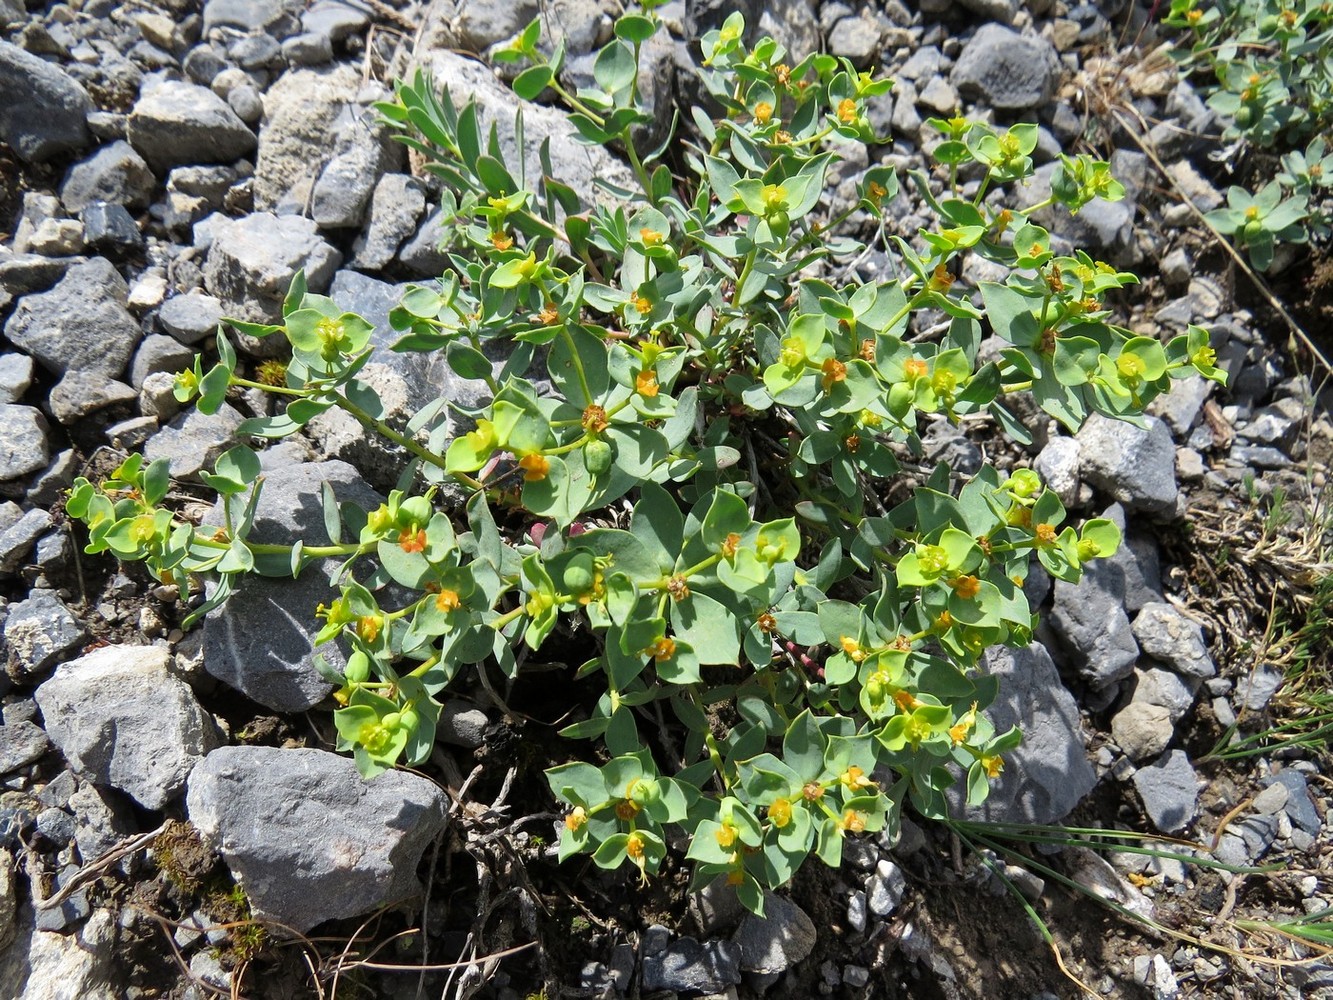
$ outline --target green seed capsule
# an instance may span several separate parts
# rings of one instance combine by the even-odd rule
[[[912,408],[913,392],[911,385],[905,382],[900,382],[893,385],[890,389],[888,397],[888,404],[890,412],[895,418],[902,419],[906,417]]]
[[[613,458],[613,450],[610,443],[601,439],[594,439],[587,444],[584,449],[584,465],[592,475],[599,475],[605,473],[611,466]]]
[[[595,567],[593,554],[586,552],[580,552],[574,555],[564,572],[562,580],[566,593],[577,595],[585,594],[593,588],[595,581]]]
[[[433,509],[430,503],[424,496],[413,496],[402,501],[399,508],[399,524],[409,524],[424,525],[429,521],[433,513]]]
[[[359,684],[368,681],[370,674],[370,660],[364,653],[356,652],[349,657],[344,671],[344,675],[349,683]]]

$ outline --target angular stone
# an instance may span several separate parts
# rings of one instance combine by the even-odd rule
[[[8,481],[22,478],[45,467],[49,459],[49,448],[47,440],[47,424],[40,411],[33,407],[9,403],[0,404],[0,481]]]
[[[1099,560],[1086,567],[1082,578],[1077,584],[1056,580],[1054,588],[1055,599],[1049,623],[1072,654],[1073,666],[1094,689],[1104,689],[1130,674],[1140,653],[1123,606],[1124,579]]]
[[[0,573],[13,573],[31,550],[34,544],[52,525],[52,518],[46,510],[35,508],[23,513],[19,519],[0,530]]]
[[[163,172],[177,164],[227,163],[254,152],[257,141],[255,135],[221,98],[205,87],[181,82],[164,82],[140,98],[129,116],[127,130],[129,142],[157,172]]]
[[[0,725],[0,776],[7,775],[40,759],[50,747],[50,742],[41,728],[30,721],[21,721],[16,723]],[[4,938],[1,924],[0,926],[0,939]]]
[[[156,181],[148,165],[126,141],[116,141],[100,148],[93,156],[71,167],[61,187],[60,199],[68,212],[77,213],[94,201],[119,204],[131,207],[145,207],[152,199],[156,186]]]
[[[316,629],[315,609],[335,597],[328,575],[339,565],[331,560],[307,568],[297,580],[252,576],[243,581],[227,602],[206,619],[204,631],[204,666],[208,673],[268,708],[284,712],[304,711],[322,700],[333,687],[315,670],[312,637]],[[383,499],[366,485],[355,468],[340,462],[288,464],[267,470],[250,537],[256,542],[286,544],[323,535],[322,485],[328,482],[340,503],[348,502],[373,511]],[[338,644],[329,643],[319,650],[336,669],[346,661]],[[215,508],[206,519],[206,523],[221,523],[221,511]]]
[[[167,670],[171,657],[165,647],[106,646],[60,666],[35,692],[48,732],[74,770],[94,781],[124,791],[146,808],[161,809],[180,793],[192,768],[222,741],[219,731],[186,684]]]
[[[33,369],[32,359],[20,352],[0,353],[0,403],[17,403],[32,383]]]
[[[51,391],[48,401],[51,413],[59,423],[68,426],[76,423],[92,413],[112,406],[132,403],[136,397],[134,389],[123,383],[92,373],[73,371],[65,376]]]
[[[83,224],[87,248],[92,250],[109,252],[114,256],[143,248],[143,237],[129,212],[122,205],[96,201],[88,204],[80,213],[80,219]]]
[[[9,672],[16,677],[31,677],[46,670],[85,641],[85,633],[81,625],[57,595],[49,589],[33,589],[25,600],[10,605],[0,633],[8,650]]]
[[[817,937],[815,926],[809,916],[790,899],[765,892],[764,917],[747,912],[732,939],[741,951],[740,967],[742,971],[764,975],[779,973],[804,961],[813,950]]]
[[[641,986],[646,991],[667,990],[711,994],[719,993],[741,981],[741,950],[738,944],[727,941],[712,941],[702,944],[692,938],[684,937],[672,941],[657,954],[647,954],[647,946],[641,961]]]
[[[404,174],[386,174],[377,182],[371,202],[369,222],[366,231],[355,243],[352,264],[359,269],[380,270],[391,262],[398,247],[416,231],[417,224],[425,208],[426,201],[423,187],[416,179]]]
[[[1153,603],[1142,606],[1133,623],[1133,632],[1143,652],[1180,673],[1195,678],[1204,679],[1217,675],[1216,667],[1207,651],[1200,626],[1182,615],[1171,606],[1164,603]]]
[[[1165,513],[1174,509],[1178,493],[1175,470],[1175,448],[1170,433],[1160,420],[1147,416],[1148,429],[1143,430],[1121,421],[1094,413],[1077,435],[1082,450],[1081,472],[1086,481],[1104,490],[1130,510],[1141,510],[1147,513]]]
[[[303,268],[311,292],[320,292],[327,288],[342,256],[319,236],[313,221],[295,216],[277,216],[264,212],[258,212],[230,224],[223,222],[216,229],[203,270],[205,285],[209,292],[220,300],[225,314],[246,320],[270,322],[280,318],[282,301],[297,270]]]
[[[1004,110],[1022,110],[1042,106],[1051,100],[1058,77],[1058,58],[1052,46],[1043,38],[1020,34],[998,24],[991,23],[982,25],[965,46],[952,71],[951,82],[963,96],[979,99],[994,108]]]
[[[302,70],[285,73],[264,94],[264,117],[260,127],[254,189],[254,205],[257,210],[281,214],[304,213],[310,200],[312,187],[335,150],[338,133],[350,116],[349,108],[354,107],[360,84],[360,73],[355,66],[344,65],[324,70]]]
[[[202,469],[210,467],[224,451],[234,443],[234,436],[242,418],[234,408],[224,403],[215,414],[205,414],[196,409],[187,410],[149,439],[143,449],[145,457],[150,462],[160,458],[168,458],[172,477],[178,479],[193,478]]]
[[[81,371],[119,378],[141,335],[140,327],[126,308],[127,285],[111,262],[99,257],[71,266],[62,280],[49,291],[22,297],[5,325],[5,336],[58,376],[70,371]]]
[[[198,291],[193,291],[167,299],[158,310],[158,319],[164,329],[182,343],[193,346],[217,333],[218,324],[224,315],[221,301],[215,297]]]
[[[434,782],[400,771],[389,771],[368,782],[361,778],[352,759],[315,749],[286,750],[263,747],[225,747],[214,751],[191,772],[187,797],[188,816],[207,844],[216,848],[250,900],[255,917],[277,920],[302,933],[327,920],[359,915],[417,894],[421,888],[415,871],[422,853],[443,827],[447,797]]]
[[[85,117],[94,107],[83,87],[57,65],[42,59],[9,42],[0,41],[0,93],[8,96],[0,103],[0,137],[26,162],[43,162],[55,156],[85,148],[90,139]]]
[[[266,32],[279,36],[289,34],[296,29],[303,4],[302,0],[208,0],[203,6],[203,33],[206,35],[215,28],[234,28],[246,33],[257,32]]]
[[[1130,760],[1137,762],[1160,754],[1170,742],[1174,734],[1174,727],[1170,711],[1163,706],[1142,702],[1132,702],[1114,716],[1111,725],[1112,737]]]
[[[1136,771],[1133,780],[1149,818],[1158,829],[1165,833],[1174,833],[1185,829],[1193,820],[1197,812],[1198,778],[1184,750],[1172,750],[1151,764]]]
[[[1087,759],[1077,706],[1061,680],[1048,652],[1038,642],[1021,649],[992,648],[984,656],[986,671],[999,679],[1000,692],[997,700],[986,712],[999,733],[1017,724],[1024,734],[1023,744],[1006,755],[1005,769],[992,785],[987,801],[980,807],[964,806],[965,791],[957,784],[947,793],[953,814],[986,821],[1047,824],[1061,821],[1096,783],[1096,774]]]

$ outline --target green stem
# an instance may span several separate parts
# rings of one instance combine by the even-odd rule
[[[657,206],[653,195],[651,185],[651,178],[640,158],[631,137],[631,130],[628,126],[621,134],[622,141],[626,149],[631,165],[650,205]]]
[[[578,378],[579,386],[585,399],[591,404],[594,398],[591,392],[582,358],[566,325],[562,323],[560,327],[560,335],[567,347]],[[543,282],[542,291],[544,295],[548,292]]]
[[[334,394],[332,398],[334,404],[348,413],[365,426],[373,430],[403,448],[423,461],[446,472],[471,489],[479,490],[484,488],[482,483],[466,473],[448,469],[444,458],[436,454],[418,443],[411,438],[395,430],[382,420],[373,417],[363,409],[341,394]]]
[[[739,298],[741,291],[753,269],[757,253],[757,247],[754,247],[747,255],[742,271],[737,280],[731,304],[733,308],[739,308]]]
[[[308,390],[302,389],[295,389],[284,386],[277,386],[246,379],[232,374],[229,380],[230,384],[235,386],[258,389],[270,393],[293,396],[305,397],[310,394]]]

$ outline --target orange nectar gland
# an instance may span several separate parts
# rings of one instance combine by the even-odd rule
[[[636,831],[629,834],[627,838],[625,846],[626,854],[632,859],[638,861],[643,858],[645,847],[645,842],[643,836]]]
[[[615,806],[615,812],[618,819],[625,822],[633,821],[640,811],[640,806],[629,799],[623,799]]]
[[[787,64],[783,63],[778,65],[773,69],[775,81],[782,86],[787,86],[790,81],[790,68]]]
[[[489,237],[491,243],[496,250],[501,252],[506,251],[512,248],[514,244],[513,238],[501,230],[497,232],[492,232]]]
[[[543,308],[537,313],[536,318],[539,323],[549,326],[558,323],[560,319],[559,311],[553,303],[547,302]]]
[[[1055,544],[1057,536],[1056,530],[1054,526],[1048,523],[1040,523],[1035,528],[1035,539],[1038,545],[1043,546],[1049,546]]]
[[[356,629],[358,637],[368,643],[372,643],[378,638],[384,621],[380,615],[367,615],[358,618]]]
[[[672,659],[676,653],[676,643],[672,637],[664,637],[657,640],[643,651],[653,658],[655,662],[662,662]]]
[[[856,663],[860,663],[866,658],[867,652],[861,648],[856,640],[847,636],[840,636],[840,643],[845,654]]]
[[[691,592],[686,578],[681,573],[673,576],[668,580],[666,589],[673,600],[678,602],[689,597]]]
[[[653,302],[647,296],[637,292],[630,301],[637,312],[641,315],[646,315],[652,312],[653,306]]]
[[[857,110],[855,102],[849,98],[844,98],[840,102],[837,108],[837,116],[840,121],[845,124],[851,124],[857,119]]]
[[[771,121],[774,109],[771,103],[765,101],[757,104],[754,109],[753,116],[755,123],[762,126],[767,124]]]
[[[638,394],[646,398],[657,397],[660,388],[655,371],[651,369],[645,369],[638,372],[635,377],[635,389]]]
[[[824,789],[822,785],[817,782],[812,781],[805,784],[802,789],[802,795],[805,800],[809,802],[814,802],[819,800],[824,794]]]
[[[538,453],[529,453],[519,458],[518,464],[523,470],[523,477],[525,482],[536,482],[544,480],[549,475],[550,465],[549,460],[544,456]]]
[[[868,186],[867,195],[872,204],[878,206],[887,194],[887,189],[878,183],[873,181]]]
[[[848,452],[854,454],[858,452],[861,443],[861,439],[859,435],[853,433],[844,438],[843,444]]]
[[[784,145],[790,144],[794,138],[789,131],[779,129],[774,134],[772,138],[775,144]]]
[[[874,340],[870,338],[865,338],[860,343],[858,351],[858,356],[863,360],[869,363],[874,363],[876,356],[876,344]]]
[[[585,431],[592,433],[600,433],[606,430],[609,424],[605,409],[599,405],[593,403],[584,410],[581,419],[581,424]]]
[[[775,616],[768,612],[764,612],[759,615],[756,621],[757,627],[765,634],[771,634],[777,631],[778,625]]]
[[[972,575],[962,575],[950,582],[950,586],[958,597],[964,600],[971,600],[979,594],[981,586],[979,579]]]
[[[738,533],[732,532],[727,535],[721,546],[721,554],[726,558],[730,560],[735,556],[738,550],[741,539],[741,537]]]
[[[993,779],[997,777],[1002,773],[1004,766],[1002,756],[998,755],[989,755],[981,757],[981,763],[988,777]]]
[[[909,383],[914,382],[918,379],[927,375],[929,364],[924,360],[915,358],[911,358],[903,363],[904,376]]]
[[[768,818],[776,829],[783,829],[789,825],[792,819],[792,803],[786,798],[777,798],[768,808]]]
[[[847,809],[839,820],[839,825],[842,830],[853,833],[860,833],[865,831],[867,819],[864,813],[855,810]]]
[[[893,700],[900,710],[905,712],[913,710],[920,704],[916,698],[908,691],[903,688],[893,694]]]
[[[639,233],[641,241],[648,247],[655,247],[663,244],[664,240],[664,235],[659,231],[646,227],[640,229]]]
[[[714,835],[720,847],[724,849],[729,849],[735,844],[738,837],[738,832],[736,827],[729,823],[725,823],[718,828]]]
[[[443,613],[449,613],[458,609],[461,605],[461,598],[457,591],[445,588],[441,589],[435,600],[436,609]]]
[[[932,292],[945,293],[951,288],[955,278],[945,265],[942,263],[936,266],[927,284],[927,289]]]
[[[932,624],[935,630],[940,632],[944,632],[953,627],[955,621],[949,611],[945,610],[935,617]]]
[[[569,831],[574,832],[584,826],[587,822],[588,818],[586,810],[581,806],[577,806],[568,814],[564,817],[564,825]]]
[[[401,549],[407,553],[422,553],[426,547],[427,541],[426,531],[420,526],[413,524],[402,530],[399,535],[398,542]]]
[[[745,878],[743,869],[736,868],[729,871],[726,877],[726,885],[734,887],[739,886],[743,884]]]
[[[1203,17],[1203,12],[1198,9],[1192,9],[1186,13],[1186,20],[1191,24],[1197,23]]]
[[[839,776],[839,780],[852,794],[875,785],[858,766],[852,765]]]
[[[828,391],[834,383],[844,381],[846,377],[846,364],[835,358],[827,358],[820,367],[823,373],[822,382],[824,390]]]

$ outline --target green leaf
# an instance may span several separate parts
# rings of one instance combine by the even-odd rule
[[[528,100],[535,100],[549,85],[553,78],[550,65],[536,65],[525,70],[514,79],[512,86],[515,93],[521,98]]]
[[[637,68],[633,51],[626,45],[618,41],[607,45],[598,54],[594,63],[593,72],[597,84],[609,93],[614,94],[630,85],[634,80]]]
[[[651,39],[657,30],[657,22],[647,17],[631,14],[626,14],[617,20],[614,27],[615,34],[619,38],[634,45],[641,45]]]

